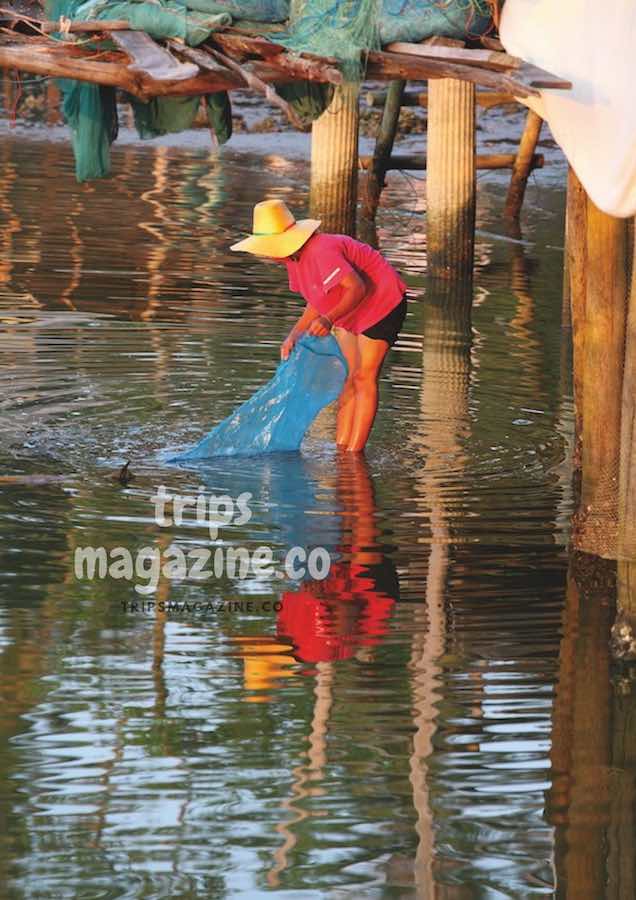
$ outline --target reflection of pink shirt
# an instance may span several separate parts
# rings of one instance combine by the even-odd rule
[[[298,260],[284,259],[288,272],[290,289],[301,294],[310,305],[322,314],[329,316],[329,311],[341,301],[343,288],[339,284],[345,276],[353,271],[361,277],[367,288],[367,293],[359,305],[347,315],[337,320],[335,324],[355,334],[359,334],[381,320],[399,304],[406,289],[405,285],[392,267],[379,252],[369,246],[346,235],[318,233],[311,237],[300,251]]]

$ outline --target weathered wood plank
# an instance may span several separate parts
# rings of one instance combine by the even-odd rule
[[[385,50],[389,52],[402,53],[459,63],[465,65],[481,66],[498,71],[502,70],[517,69],[523,64],[523,60],[505,53],[492,51],[488,49],[468,49],[462,46],[435,45],[424,43],[395,42],[386,46]]]
[[[130,57],[131,61],[129,69],[155,81],[183,81],[196,77],[199,73],[199,67],[192,63],[182,63],[175,59],[168,50],[158,45],[145,32],[135,31],[114,32],[111,36],[114,43]]]
[[[388,78],[403,78],[409,80],[419,80],[441,78],[453,78],[471,82],[500,91],[511,93],[518,97],[539,96],[539,90],[532,86],[521,81],[518,74],[522,70],[515,70],[514,76],[508,72],[497,72],[476,67],[408,54],[371,51],[368,56],[367,77],[383,79]]]

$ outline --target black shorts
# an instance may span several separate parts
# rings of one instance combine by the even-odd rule
[[[373,339],[386,341],[391,346],[395,343],[405,319],[407,310],[407,305],[406,296],[403,297],[399,304],[377,323],[362,332],[367,337]]]

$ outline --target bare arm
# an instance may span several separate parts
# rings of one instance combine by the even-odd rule
[[[323,336],[329,333],[334,321],[352,312],[362,301],[366,294],[366,288],[362,279],[354,272],[349,272],[339,283],[343,290],[341,300],[329,312],[329,316],[322,316],[316,317],[316,321],[312,322],[307,330],[309,334]]]

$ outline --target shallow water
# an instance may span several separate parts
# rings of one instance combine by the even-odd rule
[[[495,177],[481,181],[475,298],[439,294],[426,285],[421,182],[392,175],[380,219],[381,247],[406,277],[412,295],[405,329],[383,372],[381,410],[365,460],[344,460],[333,453],[333,412],[324,412],[299,453],[220,461],[189,469],[166,467],[161,454],[190,445],[266,380],[276,367],[279,343],[300,310],[279,269],[228,253],[227,245],[249,226],[251,206],[267,192],[303,208],[308,165],[300,158],[127,145],[115,151],[115,178],[86,187],[74,184],[68,145],[5,136],[0,142],[0,384],[0,459],[6,475],[67,475],[65,482],[0,484],[0,733],[0,874],[10,897],[466,897],[595,896],[621,852],[603,839],[611,814],[607,773],[634,789],[629,761],[593,750],[609,743],[609,685],[605,618],[588,628],[587,602],[566,579],[572,424],[568,329],[561,322],[563,194],[548,181],[531,186],[521,236],[505,235],[500,220],[503,186]],[[155,576],[148,564],[131,578],[77,578],[74,551],[88,546],[140,550],[220,551],[225,571],[206,581]],[[157,525],[152,498],[160,485],[183,496],[251,494],[249,520],[222,525],[216,538],[189,512],[181,524]],[[279,569],[289,548],[326,548],[334,563],[326,581],[229,574],[228,551],[271,547]],[[125,459],[137,477],[125,488],[112,478]],[[591,872],[582,891],[573,874],[584,859]],[[588,690],[590,665],[599,673],[596,692]],[[586,735],[578,758],[573,736]]]

